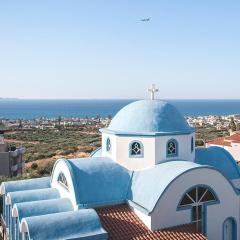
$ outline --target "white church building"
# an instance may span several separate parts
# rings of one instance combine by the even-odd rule
[[[20,239],[24,240],[91,239],[188,239],[235,240],[240,239],[240,174],[237,164],[227,151],[220,147],[195,148],[195,130],[189,126],[185,119],[174,106],[166,102],[152,99],[136,101],[126,106],[117,113],[108,127],[100,130],[102,134],[102,147],[94,152],[89,158],[69,159],[60,159],[55,164],[51,177],[7,182],[2,183],[0,190],[3,200],[2,231],[5,231],[5,237],[14,240]],[[179,233],[181,227],[192,226],[191,231]],[[185,233],[190,238],[182,238]]]

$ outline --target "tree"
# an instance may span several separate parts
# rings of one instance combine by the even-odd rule
[[[236,124],[234,120],[234,117],[231,117],[231,120],[229,126],[229,130],[230,128],[233,132],[237,130],[237,128]]]
[[[18,126],[21,130],[23,126],[22,124],[22,120],[20,119],[18,120],[19,124]]]
[[[61,127],[61,123],[62,119],[60,115],[58,118],[58,127],[59,131]]]

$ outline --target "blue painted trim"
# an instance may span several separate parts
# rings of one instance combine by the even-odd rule
[[[231,220],[233,224],[233,233],[232,240],[237,240],[237,222],[235,218],[233,217],[229,217],[225,219],[222,225],[222,240],[227,240],[225,239],[224,238],[224,226],[226,222],[226,221]]]
[[[100,151],[102,147],[99,147],[92,152],[91,153],[89,157],[93,157],[95,153],[99,151],[99,149]]]
[[[132,140],[129,144],[129,158],[143,158],[144,156],[144,147],[141,141],[135,140],[133,142]],[[134,155],[130,152],[132,152],[132,145],[135,143],[139,143],[140,145],[141,150],[141,154],[137,155]]]
[[[148,137],[157,136],[161,136],[178,135],[188,135],[193,133],[197,131],[193,128],[192,127],[189,131],[173,132],[153,132],[139,133],[123,132],[119,132],[107,129],[108,128],[103,128],[99,130],[100,132],[105,133],[116,135],[131,136],[139,136],[137,137],[146,136],[150,136]]]
[[[167,158],[171,158],[178,157],[179,149],[179,145],[177,140],[172,138],[173,139],[169,139],[167,142],[166,147],[166,156]],[[168,151],[168,145],[171,141],[172,142],[175,144],[176,153],[174,154],[169,154]]]
[[[192,135],[191,142],[191,153],[193,153],[195,146],[194,142],[195,143],[194,141],[194,137]]]
[[[112,145],[111,140],[108,136],[105,142],[105,148],[107,153],[111,153],[112,151]],[[110,144],[110,149],[109,147]]]
[[[101,202],[86,203],[82,203],[77,205],[78,209],[84,209],[95,208],[99,207],[110,206],[122,204],[126,203],[126,199],[124,198],[125,199],[118,200],[114,200],[106,202],[107,201]]]
[[[61,171],[58,176],[57,179],[58,184],[64,189],[68,191],[69,191],[68,181],[67,180],[65,174]],[[66,185],[63,181],[62,182],[63,178],[64,180],[66,183]]]
[[[221,203],[220,202],[219,199],[215,191],[209,186],[205,184],[196,184],[198,185],[194,185],[186,190],[182,196],[180,201],[179,202],[178,207],[177,205],[177,210],[187,209],[185,207],[189,206],[190,205],[182,206],[179,205],[180,203],[183,199],[186,194],[193,189],[197,187],[203,187],[209,189],[212,193],[216,199],[216,200],[211,201],[214,202],[212,201],[217,202]],[[191,205],[190,206],[191,208]]]

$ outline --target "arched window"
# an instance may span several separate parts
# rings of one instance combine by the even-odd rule
[[[191,139],[191,152],[195,151],[194,150],[195,145],[193,136]]]
[[[130,146],[130,157],[143,157],[143,147],[142,143],[138,141],[135,141],[131,143]]]
[[[106,143],[106,150],[107,152],[111,152],[111,143],[110,138],[107,138]]]
[[[204,218],[204,212],[205,210],[204,205],[209,203],[213,203],[217,201],[217,198],[215,194],[206,186],[195,186],[186,192],[182,198],[178,206],[178,208],[191,208],[192,210],[192,223],[195,224],[197,230],[201,232],[204,232],[204,223],[205,225]]]
[[[176,157],[178,154],[178,144],[176,140],[174,139],[172,139],[168,141],[167,144],[167,157]]]
[[[61,183],[59,184],[68,190],[68,185],[67,180],[65,176],[61,171],[60,173],[57,180],[59,182],[57,183]]]

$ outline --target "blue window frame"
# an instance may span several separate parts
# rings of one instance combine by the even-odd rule
[[[215,204],[219,203],[219,201],[216,195],[212,189],[205,185],[198,185],[191,188],[186,192],[185,192],[178,205],[178,210],[191,209],[191,223],[195,225],[196,229],[197,230],[203,233],[205,233],[206,223],[205,225],[206,219],[206,209],[207,205]]]
[[[191,152],[195,151],[194,150],[195,145],[193,136],[191,139]]]
[[[233,240],[237,240],[237,223],[234,217],[228,217],[223,223],[223,238],[221,239],[226,240],[230,239],[229,238]]]
[[[60,173],[57,180],[59,182],[57,183],[61,183],[59,184],[64,187],[64,188],[68,190],[69,189],[66,177],[65,176],[61,171]]]
[[[111,152],[111,147],[112,149],[111,142],[110,138],[107,138],[106,143],[106,150],[107,152]]]
[[[140,141],[134,141],[130,143],[129,146],[129,155],[130,157],[141,158],[143,157],[144,150],[143,145]]]
[[[178,142],[174,139],[170,139],[167,143],[167,157],[174,157],[178,156]]]

